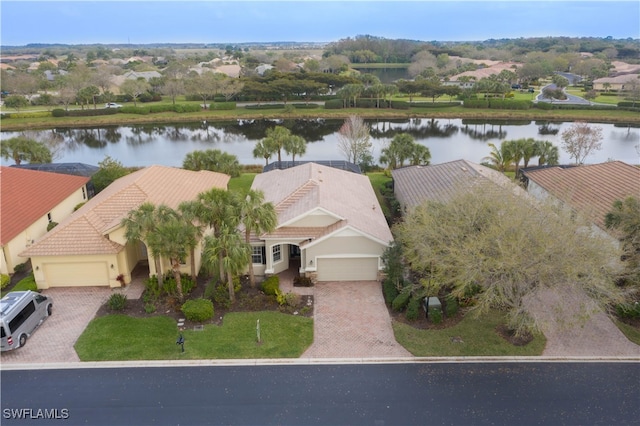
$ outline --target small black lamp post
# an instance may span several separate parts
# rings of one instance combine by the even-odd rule
[[[184,338],[181,332],[176,342],[177,345],[181,345],[181,352],[184,352]]]

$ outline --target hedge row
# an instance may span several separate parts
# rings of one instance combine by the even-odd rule
[[[356,102],[356,108],[377,108],[376,100],[366,99],[361,99]],[[344,105],[343,100],[339,99],[334,99],[325,102],[325,109],[343,109]],[[405,101],[391,101],[390,105],[392,109],[400,109],[409,110],[411,105]],[[379,102],[379,109],[385,109],[389,107],[389,102],[381,100]],[[348,103],[349,107],[353,107],[352,103]]]
[[[7,113],[3,114],[3,118],[39,118],[48,117],[52,114],[51,113],[47,111],[39,111],[35,112],[25,112]]]
[[[476,100],[470,99],[464,101],[463,107],[467,108],[484,109],[488,108],[491,109],[520,110],[526,110],[532,107],[532,101],[521,101],[502,99],[486,99]]]
[[[547,102],[538,102],[535,106],[535,108],[543,110],[615,110],[619,108],[614,105],[593,105],[571,104],[555,104]]]
[[[462,103],[458,101],[454,102],[413,102],[409,105],[413,108],[433,108],[452,107],[461,106]]]

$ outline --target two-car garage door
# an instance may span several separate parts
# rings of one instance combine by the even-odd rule
[[[317,281],[368,281],[377,280],[378,270],[378,258],[372,257],[370,258],[319,258],[317,265]]]
[[[51,263],[43,265],[46,282],[49,287],[95,286],[109,286],[108,266],[106,262],[74,262],[72,263]]]

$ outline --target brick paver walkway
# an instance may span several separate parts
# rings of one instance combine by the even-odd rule
[[[391,324],[391,320],[384,302],[380,283],[367,281],[357,282],[333,282],[316,284],[314,288],[314,342],[300,358],[365,358],[412,357],[410,353],[396,342]]]

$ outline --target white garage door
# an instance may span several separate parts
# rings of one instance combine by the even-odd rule
[[[46,280],[49,287],[66,287],[89,286],[109,286],[107,262],[87,262],[85,263],[75,262],[73,263],[58,263],[44,264],[43,266]]]
[[[318,259],[317,272],[317,277],[318,281],[369,281],[377,279],[378,265],[378,258],[334,258],[322,259]]]

